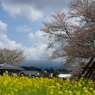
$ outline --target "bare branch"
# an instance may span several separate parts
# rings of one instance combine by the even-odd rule
[[[11,50],[4,48],[5,49],[0,49],[0,63],[9,62],[12,64],[17,64],[17,65],[21,63],[21,62],[25,60],[25,58],[23,54],[23,51],[21,50]]]

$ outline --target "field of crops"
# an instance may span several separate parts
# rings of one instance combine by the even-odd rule
[[[16,77],[12,77],[4,75],[5,76],[0,76],[0,95],[95,95],[95,82],[84,80],[81,79],[80,81],[75,81],[65,80],[54,78],[53,79],[43,78],[42,77],[38,78],[39,77],[34,78],[24,77],[25,76],[20,77],[14,76]]]

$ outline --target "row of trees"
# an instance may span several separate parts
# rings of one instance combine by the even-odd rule
[[[66,65],[70,65],[68,64],[67,63],[74,63],[74,64],[79,62],[83,62],[94,56],[95,56],[95,0],[77,0],[70,2],[70,3],[68,7],[68,11],[66,12],[55,12],[55,13],[51,15],[53,19],[51,22],[47,21],[43,21],[44,27],[39,30],[46,32],[46,35],[44,35],[49,37],[49,40],[48,49],[56,46],[56,44],[58,48],[54,48],[56,49],[51,53],[53,54],[49,57],[50,61],[52,59],[56,59],[62,57],[60,58],[65,58],[66,60]]]
[[[58,77],[58,76],[60,73],[61,72],[57,69],[53,71],[51,76],[50,75],[50,73],[49,72],[45,70],[44,72],[43,70],[44,77],[53,77]]]

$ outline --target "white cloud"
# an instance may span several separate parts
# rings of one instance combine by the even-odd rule
[[[26,60],[48,60],[46,59],[50,56],[53,49],[49,49],[48,51],[46,50],[47,46],[47,44],[42,43],[34,44],[33,46],[29,47],[22,47],[22,44],[21,43],[17,43],[14,41],[10,41],[12,40],[8,39],[7,35],[1,32],[0,33],[0,48],[3,49],[1,48],[15,49],[20,49],[24,50],[24,54],[26,58]]]
[[[28,35],[31,42],[34,44],[31,48],[25,49],[26,50],[25,55],[27,55],[27,59],[29,60],[33,59],[31,60],[48,60],[48,58],[51,54],[54,49],[52,48],[48,50],[47,51],[48,37],[46,36],[42,36],[46,34],[45,33],[41,31],[36,31],[35,33],[31,33]],[[29,55],[31,56],[28,56]]]
[[[46,50],[47,46],[48,45],[44,43],[47,41],[44,40],[42,36],[44,33],[40,31],[38,31],[35,33],[34,34],[32,33],[29,34],[32,41],[33,40],[35,44],[35,42],[37,43],[30,47],[23,47],[21,43],[16,43],[16,41],[12,41],[8,38],[6,34],[1,31],[7,31],[7,24],[2,22],[1,20],[0,23],[0,48],[3,49],[1,48],[14,49],[20,49],[24,50],[24,54],[27,60],[47,60],[47,57],[49,57],[53,49],[49,49],[48,51]]]
[[[49,49],[48,51],[46,50],[47,46],[47,44],[43,44],[43,43],[36,44],[30,47],[22,47],[22,44],[21,43],[17,43],[14,41],[10,41],[12,40],[8,39],[7,35],[1,32],[0,33],[0,48],[3,49],[1,48],[15,49],[20,49],[24,50],[24,54],[26,58],[26,60],[47,60],[47,59],[50,55],[53,49]]]
[[[5,4],[10,5],[11,4],[12,5],[23,4],[21,5],[25,4],[31,6],[29,5],[34,6],[35,6],[35,8],[40,10],[43,11],[58,11],[59,9],[59,11],[67,7],[68,3],[73,0],[59,0],[61,1],[57,0],[0,0]]]
[[[27,60],[49,60],[47,58],[49,57],[52,51],[52,49],[47,50],[49,51],[46,50],[47,46],[48,45],[44,44],[40,43],[40,44],[35,45],[29,48],[24,48],[26,57],[27,57]]]
[[[2,22],[1,20],[0,23],[0,32],[6,32],[7,30],[7,24]]]
[[[19,32],[29,32],[33,29],[31,27],[27,27],[25,24],[24,26],[20,26],[16,27],[16,31]]]
[[[42,31],[36,31],[35,33],[31,33],[28,35],[30,40],[33,44],[38,43],[36,44],[40,43],[44,43],[47,44],[48,42],[48,37],[46,36],[42,36],[46,34]]]
[[[57,0],[1,0],[2,4],[1,4],[4,10],[8,12],[10,15],[15,17],[19,15],[24,16],[30,20],[36,20],[43,17],[44,14],[50,14],[48,13],[52,14],[50,13],[57,11],[61,11],[65,8],[66,10],[67,8],[68,3],[72,0],[59,0],[61,1]]]
[[[0,22],[0,48],[4,48],[13,49],[17,49],[18,47],[18,49],[22,47],[22,44],[19,44],[14,41],[12,41],[9,39],[8,38],[6,34],[3,32],[7,32],[7,24],[1,21]]]
[[[25,16],[27,19],[32,20],[36,20],[43,17],[43,16],[42,12],[36,9],[35,8],[34,6],[25,4],[18,4],[20,3],[16,4],[11,4],[11,2],[7,2],[6,0],[4,1],[2,1],[2,6],[4,10],[8,12],[11,16],[17,17],[18,15]]]
[[[0,48],[4,48],[13,49],[21,49],[22,48],[22,44],[19,44],[14,41],[9,40],[7,36],[7,35],[2,32],[0,32]]]

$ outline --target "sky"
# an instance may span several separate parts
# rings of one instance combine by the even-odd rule
[[[48,43],[48,37],[43,37],[44,33],[43,31],[40,31],[41,27],[42,29],[44,25],[42,23],[43,21],[48,20],[50,21],[51,19],[51,14],[55,12],[62,11],[66,10],[68,6],[68,3],[72,0],[0,0],[0,48],[3,49],[1,48],[15,49],[19,49],[24,50],[24,54],[26,58],[27,61],[36,61],[40,60],[43,61],[47,61],[49,56],[50,56],[52,51],[54,50],[53,48],[48,50],[46,50]]]

